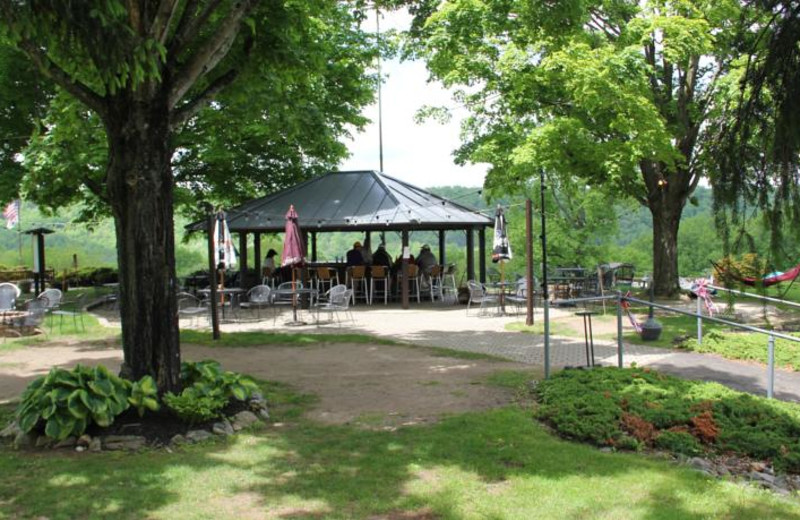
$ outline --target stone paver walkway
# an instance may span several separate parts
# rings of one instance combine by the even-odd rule
[[[487,354],[539,366],[545,364],[543,335],[506,331],[506,323],[524,321],[524,316],[501,317],[495,316],[487,317],[467,316],[464,306],[447,306],[436,304],[424,303],[405,311],[396,306],[370,306],[358,305],[354,308],[355,324],[347,323],[340,327],[333,323],[321,326],[311,325],[299,329],[311,332],[347,332],[364,333],[393,338],[421,345],[440,347]],[[733,388],[766,396],[767,375],[765,366],[724,359],[715,355],[700,354],[626,343],[624,347],[624,365],[634,362],[686,378],[719,382]],[[582,338],[551,337],[551,368],[586,365],[585,343]],[[800,401],[800,373],[776,369],[775,396],[780,399]],[[617,365],[617,341],[594,339],[596,362],[605,365]],[[225,325],[223,330],[265,328],[297,332],[297,327],[282,327],[283,319],[279,318],[275,328],[270,320],[255,324]],[[550,309],[553,319],[573,314],[574,310]],[[537,309],[535,320],[542,321],[541,309]],[[630,326],[626,319],[625,328]]]

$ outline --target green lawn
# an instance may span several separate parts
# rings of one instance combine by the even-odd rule
[[[531,419],[532,410],[518,406],[448,417],[436,425],[401,428],[393,432],[359,429],[353,426],[325,426],[298,417],[300,410],[314,402],[312,397],[295,394],[282,385],[267,385],[266,392],[276,425],[238,435],[233,440],[183,448],[172,453],[161,450],[137,454],[48,452],[31,454],[0,449],[0,517],[7,518],[223,519],[230,518],[366,519],[370,518],[459,519],[601,518],[614,519],[731,518],[800,518],[800,503],[759,490],[713,479],[670,463],[634,454],[603,453],[594,448],[557,439]],[[501,373],[491,378],[495,384],[514,387],[526,378],[510,373]]]

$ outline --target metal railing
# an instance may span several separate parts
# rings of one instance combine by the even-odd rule
[[[558,300],[560,304],[573,304],[612,300],[617,300],[617,363],[619,368],[623,367],[624,348],[623,343],[623,301],[629,302],[655,308],[674,313],[698,318],[698,343],[702,342],[702,321],[706,320],[715,323],[755,333],[767,335],[767,398],[773,398],[774,394],[775,368],[775,339],[778,338],[800,344],[800,338],[787,334],[711,316],[706,316],[701,313],[700,302],[696,313],[673,307],[628,296],[618,293],[615,295],[579,298],[564,300]],[[545,358],[549,361],[549,324],[545,321]],[[549,363],[546,363],[545,372],[549,376]],[[549,307],[549,302],[545,301],[545,308]],[[698,298],[698,303],[702,299]]]

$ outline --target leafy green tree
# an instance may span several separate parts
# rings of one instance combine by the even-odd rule
[[[89,0],[80,6],[59,0],[24,0],[0,3],[0,39],[14,43],[59,90],[26,157],[30,173],[27,195],[46,208],[81,201],[94,213],[109,211],[114,218],[120,276],[120,305],[124,356],[123,375],[136,379],[152,374],[161,392],[179,389],[180,354],[177,321],[173,205],[199,198],[234,198],[249,190],[272,187],[289,176],[305,174],[322,164],[329,164],[345,152],[335,139],[348,131],[348,124],[362,124],[358,109],[371,99],[371,84],[364,72],[374,55],[374,41],[358,27],[361,16],[356,6],[345,2],[260,0]]]
[[[673,294],[678,288],[678,232],[682,210],[705,171],[699,157],[708,138],[707,112],[714,99],[716,83],[726,74],[725,64],[730,61],[732,27],[740,12],[740,3],[730,0],[712,2],[701,0],[663,1],[603,0],[551,2],[503,0],[456,0],[447,2],[427,2],[412,30],[413,51],[426,58],[431,75],[449,87],[459,87],[455,98],[471,112],[463,127],[463,144],[458,153],[459,160],[491,164],[487,185],[507,191],[518,190],[543,168],[551,178],[601,189],[618,197],[632,197],[651,211],[653,222],[654,288],[658,294]]]

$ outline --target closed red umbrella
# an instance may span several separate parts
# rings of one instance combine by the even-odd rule
[[[285,216],[286,221],[285,228],[285,233],[281,258],[281,266],[291,268],[292,276],[292,290],[295,291],[295,272],[294,267],[302,265],[305,261],[304,255],[305,247],[302,234],[298,222],[298,216],[292,204]],[[292,302],[294,323],[299,323],[297,320],[297,303],[296,294],[293,294]]]

